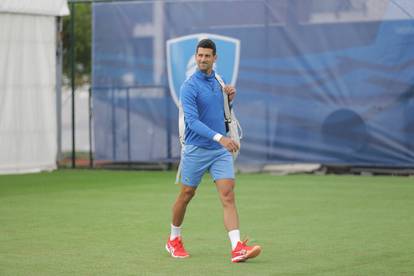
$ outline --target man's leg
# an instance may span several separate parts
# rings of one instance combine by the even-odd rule
[[[172,208],[172,214],[171,233],[166,246],[167,250],[173,257],[180,258],[188,257],[189,255],[184,248],[181,237],[181,226],[184,220],[187,207],[192,198],[194,197],[197,187],[201,181],[202,177],[207,169],[209,165],[206,159],[205,152],[203,149],[193,145],[185,145],[181,158],[181,174],[180,179],[181,185],[181,189]]]
[[[235,248],[240,240],[239,223],[238,215],[235,200],[234,187],[235,189],[235,176],[234,171],[233,158],[231,154],[227,150],[223,149],[218,152],[217,158],[214,161],[210,168],[210,172],[215,182],[218,193],[223,206],[223,215],[225,228],[228,230],[228,234],[231,242],[232,248],[233,250]]]
[[[193,197],[195,193],[196,187],[187,186],[182,184],[180,192],[173,206],[172,211],[172,216],[171,233],[166,245],[166,250],[170,253],[172,257],[179,258],[185,258],[189,256],[183,245],[181,235],[181,226],[184,219],[185,214],[187,206]]]
[[[228,232],[232,247],[232,250],[234,250],[240,240],[239,222],[236,204],[235,203],[235,192],[234,194],[235,183],[234,179],[220,179],[215,181],[218,192],[223,206],[223,210],[224,224]]]
[[[181,226],[182,222],[183,222],[187,206],[195,194],[196,188],[196,187],[187,186],[182,184],[180,193],[179,194],[173,206],[172,213],[172,224],[175,226]]]
[[[239,220],[235,200],[235,196],[234,191],[235,183],[234,179],[220,179],[215,181],[216,185],[220,198],[223,207],[224,221],[225,228],[230,232],[230,231],[239,229]]]
[[[219,179],[215,181],[217,189],[218,190],[223,207],[224,217],[224,224],[228,232],[232,245],[232,255],[231,262],[243,262],[250,258],[253,258],[259,255],[261,251],[261,247],[256,245],[257,246],[249,246],[245,243],[248,241],[240,242],[239,222],[237,210],[235,200],[235,192],[234,194],[235,183],[233,179]]]

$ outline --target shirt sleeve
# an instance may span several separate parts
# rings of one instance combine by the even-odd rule
[[[180,94],[180,98],[184,114],[185,122],[190,129],[199,135],[205,137],[209,139],[213,139],[213,137],[218,133],[211,129],[206,125],[200,121],[196,101],[196,92],[193,87],[185,83],[181,88]]]

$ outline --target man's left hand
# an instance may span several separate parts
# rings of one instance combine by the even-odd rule
[[[224,92],[229,96],[229,100],[232,101],[234,98],[236,94],[236,88],[233,86],[228,85],[224,86]]]

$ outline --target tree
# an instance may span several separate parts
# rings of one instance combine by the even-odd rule
[[[75,3],[74,29],[75,41],[74,45],[75,47],[75,82],[77,86],[90,82],[91,78],[91,3]],[[68,16],[63,18],[63,73],[66,79],[70,79],[71,75],[71,55],[70,51],[71,43],[71,22],[72,16]]]

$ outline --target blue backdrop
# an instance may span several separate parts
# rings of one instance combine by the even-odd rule
[[[183,57],[177,53],[172,57],[167,55],[167,41],[174,41],[185,36],[209,35],[227,37],[239,41],[240,54],[234,80],[238,93],[234,106],[244,131],[242,150],[238,163],[313,163],[381,166],[414,166],[414,21],[410,19],[410,11],[392,1],[372,11],[368,1],[282,0],[264,1],[223,1],[125,2],[99,3],[93,5],[93,83],[95,150],[96,160],[127,161],[159,161],[179,158],[177,119],[177,108],[170,93],[171,79],[176,63],[173,59],[187,61],[188,57]],[[193,65],[190,58],[184,71],[190,72]]]

